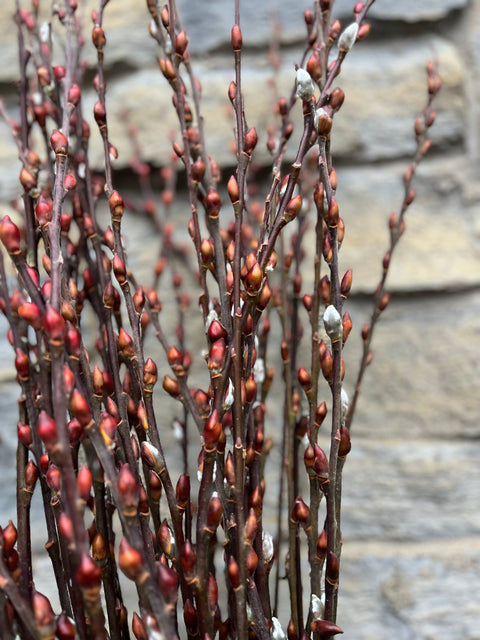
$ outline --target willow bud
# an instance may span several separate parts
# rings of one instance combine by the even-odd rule
[[[241,29],[239,25],[235,24],[232,29],[231,33],[231,37],[232,47],[235,52],[237,52],[241,50],[243,42]]]
[[[296,75],[297,89],[297,96],[305,102],[311,100],[314,94],[314,87],[311,76],[305,69],[299,68]]]
[[[341,52],[346,53],[350,51],[354,44],[356,40],[359,28],[358,23],[354,22],[347,27],[341,34],[338,42],[338,46]]]
[[[325,329],[332,342],[336,342],[342,338],[343,327],[342,320],[341,316],[337,309],[333,305],[329,305],[325,310],[323,318]]]

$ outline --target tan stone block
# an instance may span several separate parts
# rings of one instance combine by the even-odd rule
[[[353,427],[353,434],[380,439],[394,437],[409,439],[418,438],[465,438],[478,436],[478,416],[480,412],[480,368],[478,362],[478,319],[480,300],[479,294],[473,292],[449,296],[421,294],[417,296],[395,297],[382,315],[375,331],[372,347],[373,360],[365,375]],[[353,392],[361,350],[360,330],[371,314],[371,305],[352,301],[345,305],[352,317],[354,328],[344,350],[346,366],[345,387],[350,396]]]

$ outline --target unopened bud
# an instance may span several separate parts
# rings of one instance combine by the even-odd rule
[[[95,120],[99,128],[106,127],[106,113],[105,106],[99,101],[97,101],[94,106],[93,111]]]
[[[240,586],[240,573],[238,564],[233,556],[230,557],[228,564],[228,573],[231,585],[234,590],[238,590]]]
[[[85,551],[83,550],[76,574],[76,578],[80,586],[88,589],[94,587],[100,587],[101,583],[101,571],[99,567],[90,555]]]
[[[236,178],[232,175],[229,180],[227,186],[228,193],[232,203],[233,204],[239,201],[239,189],[238,184]]]
[[[317,82],[321,81],[322,71],[321,59],[318,51],[314,51],[311,55],[307,62],[306,70],[315,81]]]
[[[357,35],[356,41],[359,42],[367,38],[369,34],[371,29],[371,25],[368,23],[363,23],[359,28]]]
[[[338,225],[339,215],[339,208],[335,198],[332,195],[330,202],[327,215],[328,223],[329,227],[333,228]]]
[[[302,199],[300,195],[297,195],[289,201],[286,207],[284,216],[287,222],[291,221],[296,218],[301,209],[302,205]]]
[[[346,298],[348,295],[350,291],[352,284],[353,271],[350,268],[344,275],[342,279],[340,289],[342,297]]]
[[[109,199],[109,204],[111,216],[113,221],[118,222],[120,221],[123,215],[124,211],[124,204],[123,199],[118,192],[119,191],[114,190],[111,195]]]
[[[344,315],[342,323],[343,325],[342,338],[342,342],[344,345],[352,329],[353,325],[349,312],[347,311]]]
[[[18,227],[7,214],[0,223],[0,238],[9,254],[15,254],[20,252],[20,231]]]
[[[150,469],[154,470],[156,474],[161,474],[165,467],[165,462],[163,457],[159,450],[149,442],[145,441],[141,443],[141,456],[143,461]]]
[[[52,149],[57,156],[66,156],[68,149],[68,141],[66,136],[60,131],[56,129],[52,133],[50,139],[50,144]]]
[[[76,106],[79,104],[81,97],[81,91],[78,85],[77,84],[73,84],[70,88],[68,92],[68,102]]]
[[[35,620],[38,631],[42,634],[41,637],[49,637],[50,633],[53,637],[55,634],[55,616],[50,603],[46,596],[35,590],[32,592],[32,603]]]
[[[312,382],[310,373],[303,367],[300,367],[298,371],[297,376],[299,382],[306,393],[307,393],[311,390]]]
[[[145,364],[143,371],[143,383],[147,390],[151,390],[156,383],[157,379],[157,367],[154,361],[150,358],[148,358]]]
[[[239,25],[235,24],[232,29],[231,33],[231,37],[232,47],[235,52],[237,52],[241,50],[243,41],[242,38],[242,33]]]
[[[207,419],[205,423],[203,436],[206,449],[211,450],[215,448],[221,433],[222,429],[221,423],[219,421],[218,416],[218,412],[214,409],[210,415]]]
[[[255,127],[250,128],[245,135],[244,142],[244,151],[246,155],[250,156],[252,153],[256,145],[258,140],[258,136]]]
[[[33,493],[33,491],[39,475],[38,468],[30,459],[25,469],[25,491]]]
[[[44,329],[50,341],[59,343],[63,342],[66,330],[66,322],[62,315],[54,309],[51,305],[47,303],[44,318]]]
[[[128,578],[134,581],[142,574],[142,555],[140,552],[130,545],[125,536],[120,543],[118,557],[118,562],[121,570]]]
[[[341,425],[340,432],[340,441],[338,453],[338,457],[345,457],[350,452],[351,448],[351,444],[349,431],[345,425]]]
[[[20,182],[26,191],[31,191],[37,187],[37,180],[34,174],[25,168],[22,168],[20,174]]]
[[[92,41],[97,50],[101,51],[104,47],[106,43],[106,39],[105,34],[103,28],[98,25],[94,25],[92,32]]]
[[[386,291],[382,296],[378,305],[378,307],[379,311],[383,311],[388,305],[390,301],[390,294]]]
[[[209,189],[205,198],[205,202],[209,217],[214,218],[218,217],[221,205],[221,200],[217,191],[213,187],[209,187]]]
[[[329,136],[332,126],[332,119],[328,113],[322,108],[315,111],[314,121],[314,125],[317,132],[319,136],[324,137]]]
[[[234,103],[236,96],[236,85],[234,81],[231,81],[228,91],[228,96],[232,104]]]
[[[343,630],[337,625],[331,621],[325,620],[319,618],[312,621],[310,628],[312,632],[319,635],[320,638],[329,638],[335,635],[339,634],[343,634]]]
[[[291,516],[291,520],[296,523],[298,523],[304,528],[308,527],[310,523],[310,511],[308,507],[301,497],[299,495],[295,501],[292,511]]]
[[[175,41],[175,51],[179,56],[183,56],[185,52],[188,45],[188,38],[184,29],[177,34]]]
[[[339,109],[342,105],[344,101],[345,97],[345,93],[341,88],[337,87],[331,92],[329,102],[330,107],[335,111]]]

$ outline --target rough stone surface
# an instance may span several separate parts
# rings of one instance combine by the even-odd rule
[[[472,233],[472,221],[476,219],[477,200],[463,207],[464,213],[456,224],[454,244],[451,235],[444,232],[453,211],[457,211],[462,185],[462,172],[466,171],[465,159],[460,154],[450,158],[441,154],[425,161],[415,182],[417,197],[405,215],[406,230],[395,251],[388,279],[388,286],[393,291],[442,290],[446,288],[474,286],[480,282],[480,259],[478,233]],[[382,259],[389,246],[388,218],[391,212],[398,212],[404,195],[403,176],[409,161],[381,164],[374,172],[368,167],[337,166],[338,184],[336,197],[346,226],[345,237],[340,254],[341,270],[353,269],[353,289],[356,293],[373,292],[382,274]],[[309,233],[311,241],[307,243],[307,259],[314,260],[308,249],[314,247],[313,221]],[[448,172],[453,160],[459,170],[454,173]],[[304,281],[305,287],[311,279],[307,273]]]
[[[120,63],[134,69],[140,69],[149,64],[152,46],[149,41],[147,30],[149,16],[143,0],[126,0],[119,5],[106,7],[104,23],[108,38],[106,63],[107,67]],[[264,47],[271,41],[274,24],[279,33],[281,43],[286,44],[300,40],[306,31],[302,12],[311,5],[307,2],[298,3],[282,2],[272,4],[249,0],[242,4],[241,22],[246,47]],[[216,0],[208,0],[201,3],[193,3],[189,0],[180,0],[178,4],[183,24],[189,35],[191,52],[204,54],[230,46],[230,31],[234,21],[233,7],[220,8]],[[421,3],[411,0],[399,3],[394,0],[384,0],[372,6],[371,17],[383,20],[396,20],[407,23],[428,20],[435,21],[446,17],[451,11],[465,8],[467,0],[425,0]],[[5,2],[0,9],[0,40],[2,44],[2,67],[1,80],[8,83],[15,79],[18,72],[17,49],[13,34],[13,8]],[[336,0],[334,14],[346,22],[352,18],[353,0]],[[98,7],[96,2],[89,0],[79,5],[78,14],[88,29],[91,25],[90,14],[92,9]],[[89,63],[93,63],[95,55],[88,38],[84,54]],[[48,5],[41,6],[40,17],[48,20]]]
[[[438,20],[447,17],[450,12],[463,9],[467,6],[468,0],[425,0],[420,3],[415,0],[405,0],[400,3],[393,0],[382,0],[382,2],[376,2],[372,9],[371,16],[380,19],[405,21],[406,22],[417,22],[427,20]]]
[[[441,442],[417,438],[414,445],[411,440],[405,441],[398,429],[392,429],[398,439],[376,439],[373,428],[368,436],[355,438],[343,472],[344,481],[342,529],[346,547],[349,540],[370,542],[374,540],[415,542],[459,538],[467,532],[472,535],[480,534],[480,514],[476,506],[480,491],[470,489],[478,485],[480,474],[476,461],[480,452],[480,441],[462,439]],[[469,479],[467,483],[457,482],[457,478]],[[364,500],[367,490],[369,499]]]
[[[413,118],[423,109],[426,94],[425,65],[434,55],[438,60],[444,82],[442,94],[438,105],[439,115],[432,133],[437,144],[450,147],[462,141],[465,106],[462,89],[463,73],[461,60],[455,48],[445,39],[428,37],[424,39],[417,38],[410,40],[394,40],[367,48],[360,45],[352,52],[337,83],[345,90],[347,98],[339,114],[336,132],[332,137],[341,158],[358,154],[368,160],[389,159],[411,153],[414,148],[414,139],[411,134]]]
[[[480,367],[475,348],[480,336],[478,317],[480,298],[477,292],[449,296],[422,296],[394,298],[378,323],[373,343],[374,359],[365,377],[364,388],[359,401],[357,418],[353,428],[365,435],[373,431],[376,438],[401,437],[413,441],[417,438],[478,438],[478,416],[480,412]],[[370,308],[361,307],[356,310],[352,302],[350,312],[358,332],[370,314]],[[355,352],[359,353],[360,345],[354,340],[346,345],[345,358],[355,363]],[[349,394],[353,389],[356,369],[354,364],[346,373],[346,384]]]
[[[439,543],[406,544],[396,543],[389,545],[379,543],[354,545],[354,550],[345,543],[342,555],[344,573],[339,602],[339,623],[345,631],[345,637],[360,640],[380,639],[415,640],[477,640],[479,636],[476,624],[480,610],[475,594],[478,588],[478,570],[480,559],[480,548],[475,538],[445,539]]]
[[[345,90],[347,97],[345,104],[338,116],[331,141],[335,159],[388,160],[414,152],[413,120],[423,108],[426,92],[425,65],[433,49],[438,57],[444,83],[438,106],[439,114],[433,133],[434,144],[443,149],[462,142],[465,105],[462,93],[462,64],[455,50],[447,41],[437,38],[427,38],[415,41],[415,46],[400,55],[401,41],[369,48],[359,46],[351,56],[336,83]],[[132,142],[125,134],[125,112],[137,127],[144,157],[155,165],[164,164],[171,148],[167,133],[176,128],[170,93],[164,80],[155,68],[136,73],[127,80],[123,77],[110,81],[108,96],[110,137],[119,148],[119,167],[127,165],[132,153]],[[273,76],[266,57],[247,55],[244,61],[245,74],[243,80],[246,118],[250,126],[255,126],[261,134],[254,159],[262,165],[269,162],[266,146],[266,127],[274,123],[273,106],[280,95],[290,96],[295,78],[293,64],[300,55],[293,51],[276,78],[277,95],[272,86]],[[232,164],[233,114],[227,95],[228,86],[233,77],[231,60],[225,56],[214,62],[210,61],[194,66],[202,84],[202,106],[209,152],[222,166]],[[294,142],[300,134],[302,116],[299,104],[294,111],[298,133],[292,139],[287,158],[293,160],[296,150]],[[102,157],[98,137],[94,159],[99,164]]]
[[[439,58],[444,84],[438,105],[439,113],[432,137],[438,150],[446,150],[461,143],[464,135],[463,128],[465,105],[461,89],[462,77],[461,62],[455,50],[447,41],[437,38],[425,38],[400,56],[401,41],[367,48],[359,46],[347,61],[344,71],[336,83],[345,90],[347,97],[344,107],[337,117],[332,137],[332,149],[335,161],[369,161],[392,160],[414,152],[413,121],[424,105],[426,90],[426,76],[424,68],[433,48]],[[135,125],[143,158],[157,166],[165,164],[171,152],[171,132],[178,131],[169,88],[157,68],[148,67],[133,74],[108,77],[107,103],[110,141],[118,148],[119,158],[114,165],[118,168],[127,167],[134,152],[133,140],[126,133],[128,123]],[[290,95],[295,78],[293,63],[299,57],[293,51],[276,78],[277,91],[272,86],[273,77],[266,56],[245,56],[243,83],[247,121],[259,131],[259,141],[255,155],[255,161],[263,165],[270,161],[265,145],[267,126],[274,123],[273,106],[280,95]],[[214,62],[209,61],[194,66],[202,84],[202,106],[209,153],[223,166],[232,165],[233,115],[227,96],[227,88],[233,77],[231,62],[226,56]],[[84,92],[86,117],[92,128],[92,160],[95,166],[102,166],[103,150],[101,140],[91,114],[96,97],[91,90]],[[292,138],[287,157],[290,162],[294,158],[303,120],[298,104],[293,113],[297,133]],[[10,169],[1,178],[3,190],[13,197],[18,174]],[[1,152],[6,165],[15,166],[16,146],[10,143]]]

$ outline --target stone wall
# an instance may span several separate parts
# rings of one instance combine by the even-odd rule
[[[376,286],[387,238],[386,216],[399,206],[402,188],[401,177],[414,146],[412,122],[426,99],[425,63],[437,57],[444,84],[438,103],[438,117],[432,133],[435,147],[419,171],[418,198],[408,215],[406,232],[395,258],[389,282],[394,298],[379,326],[374,345],[375,357],[368,374],[352,435],[353,447],[346,466],[343,523],[344,550],[338,622],[350,640],[392,639],[478,640],[480,573],[480,358],[480,0],[377,0],[371,12],[372,36],[354,47],[338,80],[348,97],[335,122],[332,147],[339,178],[338,201],[348,229],[341,255],[344,268],[354,268],[354,288],[348,304],[357,331],[370,313],[364,296]],[[166,135],[174,123],[170,93],[157,68],[155,48],[147,32],[148,17],[143,0],[110,0],[105,15],[109,121],[112,141],[119,149],[118,169],[126,168],[133,151],[131,139],[125,133],[125,113],[137,125],[144,159],[159,167],[171,149]],[[210,152],[222,165],[233,164],[230,146],[233,131],[225,92],[233,76],[229,37],[234,14],[229,2],[183,0],[179,3],[190,40],[191,55],[203,86],[203,106]],[[304,29],[302,13],[308,2],[242,0],[246,107],[248,123],[264,132],[272,113],[271,68],[266,51],[271,38],[273,20],[277,21],[283,62],[275,79],[280,93],[290,91]],[[0,7],[0,92],[13,114],[15,99],[13,83],[18,74],[11,2]],[[18,160],[4,123],[0,121],[0,199],[4,213],[18,192]],[[1,460],[9,458],[6,434],[16,423],[12,359],[3,345],[1,409],[12,418],[2,422]],[[360,346],[353,338],[347,348],[347,390],[352,383]],[[144,247],[148,230],[141,221],[132,225],[131,246]],[[354,0],[336,0],[337,16],[347,25]],[[14,517],[14,504],[5,499],[1,518]],[[257,161],[267,162],[262,138]],[[92,64],[94,53],[87,44],[86,57]],[[97,139],[95,157],[100,164],[100,145]]]

